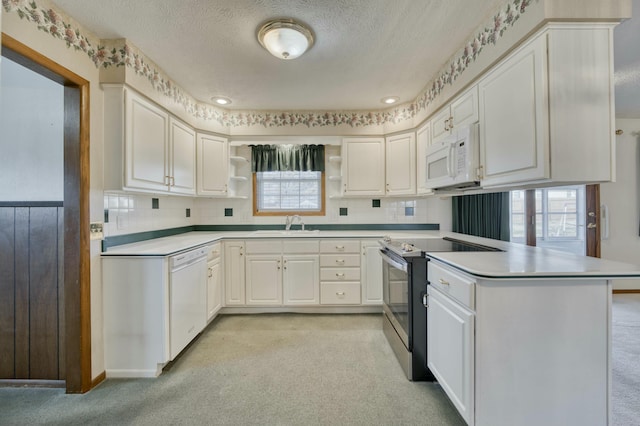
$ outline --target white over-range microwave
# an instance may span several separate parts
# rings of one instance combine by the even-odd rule
[[[426,161],[426,187],[430,189],[459,189],[479,186],[480,177],[479,162],[479,135],[478,124],[474,123],[457,129],[444,139],[426,148],[426,158],[422,161]]]

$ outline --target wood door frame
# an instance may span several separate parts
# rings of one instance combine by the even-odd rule
[[[89,154],[90,140],[90,85],[88,81],[64,67],[2,32],[1,37],[2,55],[64,86],[64,269],[65,361],[66,393],[84,393],[92,387],[91,373],[90,266],[90,239],[89,232],[90,210],[89,200],[90,182],[90,158]]]

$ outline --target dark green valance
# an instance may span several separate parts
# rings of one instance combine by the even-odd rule
[[[324,172],[325,169],[324,164],[325,151],[323,145],[251,145],[252,153],[252,160],[251,162],[252,172],[279,171],[317,171]]]
[[[500,240],[509,241],[510,237],[509,202],[510,197],[508,192],[496,193],[458,196],[452,198],[452,231],[472,235]]]

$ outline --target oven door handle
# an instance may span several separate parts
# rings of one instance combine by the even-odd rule
[[[392,258],[387,255],[386,255],[384,251],[380,250],[380,254],[383,260],[395,268],[404,271],[406,274],[407,270],[407,264],[405,263],[401,263]]]

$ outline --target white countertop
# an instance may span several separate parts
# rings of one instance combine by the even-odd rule
[[[381,238],[388,235],[394,238],[440,238],[441,234],[439,231],[399,231],[375,230],[373,231],[268,231],[217,232],[195,231],[182,234],[111,247],[101,254],[105,256],[166,256],[223,239],[267,239],[300,238],[331,239],[342,238]]]
[[[428,257],[441,261],[465,272],[488,279],[523,278],[532,279],[554,277],[564,278],[577,277],[622,278],[640,278],[640,266],[571,254],[552,250],[449,232],[431,231],[394,231],[377,230],[373,231],[330,231],[308,232],[293,231],[289,232],[277,231],[217,232],[193,231],[184,234],[111,247],[102,256],[167,256],[223,239],[249,239],[314,238],[318,239],[333,238],[380,238],[387,235],[397,239],[449,237],[465,241],[473,242],[502,249],[504,252],[446,252],[428,253]]]

